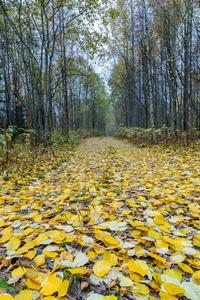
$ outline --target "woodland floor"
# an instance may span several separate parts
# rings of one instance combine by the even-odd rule
[[[18,165],[9,169],[10,173],[0,177],[0,225],[1,229],[0,242],[0,254],[1,258],[0,271],[0,300],[37,300],[74,299],[103,300],[128,299],[145,300],[164,299],[168,300],[183,299],[200,300],[200,154],[192,150],[168,149],[158,147],[140,148],[113,138],[93,138],[85,141],[77,148],[74,154],[67,154],[58,160],[58,156],[50,160],[43,158],[35,161],[27,160],[25,165],[22,157],[18,156]]]

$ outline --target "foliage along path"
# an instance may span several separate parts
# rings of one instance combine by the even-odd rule
[[[118,299],[135,299],[139,300],[150,299],[189,299],[196,300],[200,299],[200,204],[200,155],[192,151],[168,150],[157,147],[147,148],[137,148],[111,138],[95,139],[86,140],[76,151],[75,154],[58,167],[46,173],[44,177],[29,183],[18,173],[7,181],[2,181],[2,189],[0,199],[1,228],[0,247],[1,256],[0,275],[0,300],[21,300],[42,299],[46,300],[65,299],[111,300]],[[45,168],[49,162],[43,161],[41,168]]]

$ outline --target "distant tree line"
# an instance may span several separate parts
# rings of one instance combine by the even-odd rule
[[[107,1],[91,0],[73,0],[69,1],[57,0],[0,0],[0,125],[3,126],[4,119],[7,118],[7,125],[14,125],[18,128],[31,128],[35,131],[37,140],[41,141],[46,133],[50,133],[56,129],[60,129],[66,136],[70,130],[81,128],[88,130],[96,130],[105,131],[105,119],[108,103],[104,84],[99,76],[91,66],[90,60],[97,51],[101,44],[105,42],[105,38],[97,31],[95,31],[94,25],[97,20],[104,22],[109,15]]]
[[[195,127],[200,132],[200,8],[199,1],[191,0],[165,0],[161,1],[155,0],[151,1],[147,0],[116,0],[116,5],[119,12],[119,16],[111,21],[109,30],[111,31],[110,36],[109,50],[114,62],[112,72],[109,83],[111,88],[111,96],[115,114],[116,126],[122,124],[128,127],[135,127],[152,128],[154,142],[156,142],[156,129],[164,126],[171,127],[175,140],[182,131],[185,134],[187,142]]]

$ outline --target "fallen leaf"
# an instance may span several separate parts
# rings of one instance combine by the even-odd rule
[[[117,300],[117,297],[113,295],[109,296],[105,296],[100,299],[102,300]]]
[[[87,300],[101,300],[102,299],[102,295],[96,294],[98,293],[95,293],[91,294],[88,298],[87,296]],[[5,298],[5,300],[6,300],[6,299]]]
[[[182,281],[181,286],[185,291],[184,296],[188,298],[188,299],[195,300],[199,300],[200,298],[200,286],[192,282],[183,282]]]
[[[42,287],[41,293],[45,296],[53,295],[54,293],[58,292],[60,284],[61,284],[61,279],[55,276],[57,275],[55,274],[51,275],[50,274],[46,281],[43,282]]]
[[[68,271],[72,274],[80,275],[84,275],[88,273],[88,269],[84,267],[79,267],[81,268],[68,269]]]
[[[148,275],[147,274],[149,270],[149,268],[145,261],[139,260],[129,260],[128,264],[129,270],[135,273],[137,273],[141,275],[142,276]]]
[[[133,281],[129,278],[124,276],[120,281],[120,286],[125,287],[129,287],[133,285]]]
[[[105,252],[103,256],[104,261],[108,262],[111,266],[114,266],[118,264],[118,260],[116,255],[110,252]]]
[[[88,287],[89,286],[89,282],[85,281],[84,281],[82,282],[81,283],[81,291]]]
[[[26,272],[26,268],[19,267],[15,269],[14,269],[11,274],[13,278],[14,277],[19,277],[20,278],[24,276]]]
[[[107,262],[103,260],[100,260],[102,261],[98,261],[97,264],[96,262],[93,268],[94,274],[99,277],[102,277],[106,275],[111,269],[111,265]]]
[[[178,270],[174,269],[168,269],[163,272],[164,275],[168,275],[169,277],[178,279],[180,283],[182,279],[182,275]]]
[[[20,291],[19,295],[15,296],[15,300],[26,300],[24,299],[28,300],[32,300],[33,299],[33,295],[32,295],[31,291],[27,290],[24,290]]]
[[[4,295],[0,295],[0,300],[13,300],[15,299],[11,296],[7,294],[2,294]]]
[[[6,247],[8,251],[14,251],[18,249],[20,245],[20,243],[21,243],[19,239],[14,237],[15,238],[13,238],[8,242],[7,247]]]
[[[110,235],[106,235],[103,240],[103,241],[107,247],[117,247],[119,245],[119,241]]]
[[[191,267],[183,263],[178,263],[178,266],[185,272],[191,274],[195,273],[194,272]]]
[[[186,290],[177,285],[172,283],[164,283],[163,286],[166,291],[170,294],[172,295],[176,295],[180,296],[184,295],[185,291]]]
[[[69,286],[69,281],[67,280],[65,280],[61,282],[58,288],[58,296],[61,297],[65,296],[67,293]]]

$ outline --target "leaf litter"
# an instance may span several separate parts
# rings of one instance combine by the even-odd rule
[[[1,258],[0,269],[0,300],[16,299],[39,300],[72,299],[105,300],[125,299],[148,300],[162,299],[166,300],[187,299],[196,300],[200,298],[200,154],[192,150],[168,149],[159,147],[139,148],[112,138],[95,139],[87,139],[72,155],[66,154],[61,163],[52,168],[48,158],[38,159],[32,166],[22,161],[18,168],[9,170],[9,180],[2,175],[0,179],[0,254]]]

